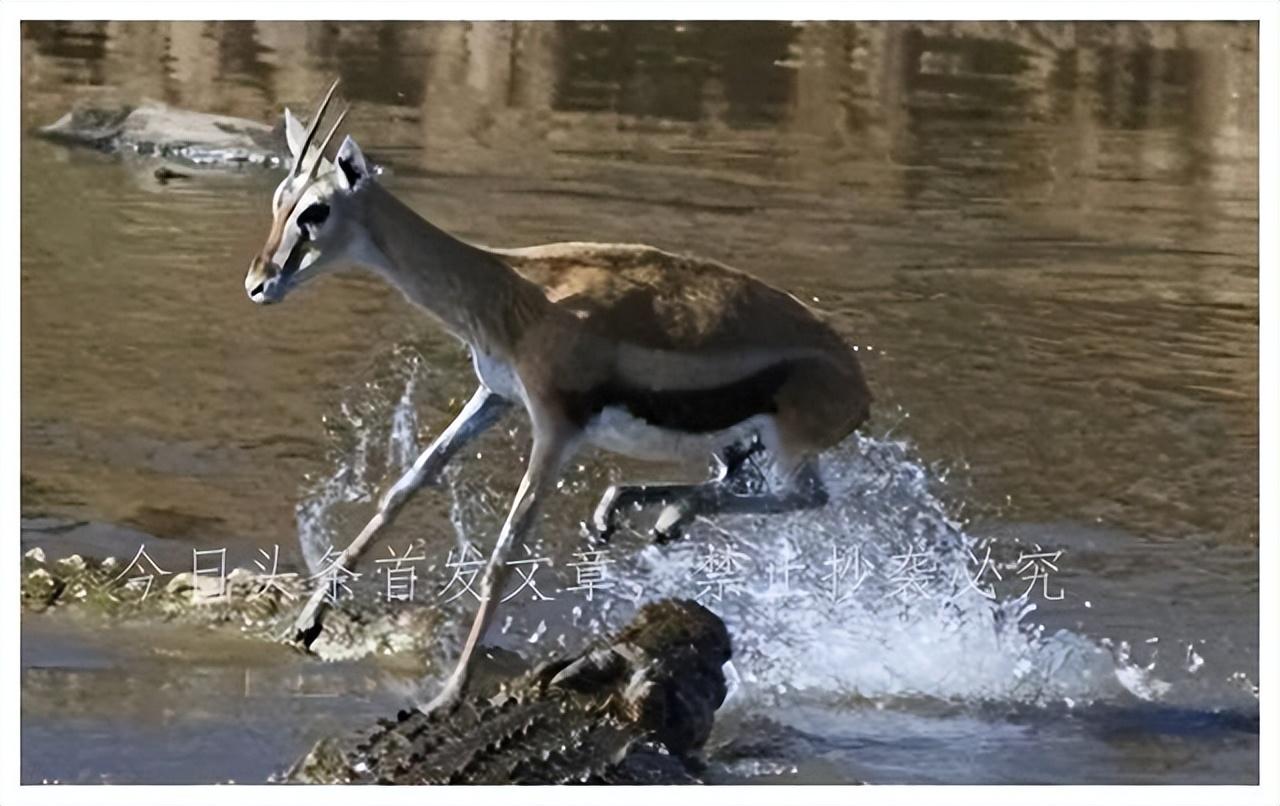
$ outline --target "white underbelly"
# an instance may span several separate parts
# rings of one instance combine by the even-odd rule
[[[473,364],[478,378],[489,390],[511,401],[524,400],[523,388],[513,369],[508,365],[478,350],[473,350],[472,356]]]
[[[681,461],[704,460],[714,453],[740,441],[753,434],[759,434],[768,441],[773,429],[773,416],[759,415],[743,421],[727,429],[713,432],[691,433],[660,428],[633,416],[622,407],[607,407],[587,425],[584,435],[589,443],[601,449],[633,458],[648,461]]]

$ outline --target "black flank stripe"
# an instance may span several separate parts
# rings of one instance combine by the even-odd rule
[[[707,433],[726,429],[756,415],[777,413],[776,396],[792,369],[786,362],[767,367],[752,375],[719,387],[687,390],[650,390],[613,380],[586,390],[562,390],[560,394],[571,420],[581,428],[607,407],[622,407],[633,416],[651,425],[669,430],[691,433]]]

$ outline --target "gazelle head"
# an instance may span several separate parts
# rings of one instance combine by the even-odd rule
[[[349,136],[343,140],[332,163],[323,156],[348,109],[343,110],[318,146],[313,141],[337,85],[335,80],[307,128],[286,108],[284,116],[286,138],[294,161],[289,172],[273,193],[272,224],[264,246],[251,261],[244,285],[251,300],[262,305],[281,301],[289,291],[305,282],[355,259],[369,248],[358,205],[362,188],[373,179],[371,169],[355,141]]]

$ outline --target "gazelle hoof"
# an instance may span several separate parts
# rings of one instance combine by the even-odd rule
[[[692,514],[677,504],[671,504],[663,509],[654,525],[652,532],[654,543],[660,545],[674,541],[683,537],[685,525],[692,519]]]
[[[461,703],[462,699],[460,688],[449,683],[438,695],[428,702],[417,706],[419,711],[427,716],[433,716],[446,717],[456,711]]]
[[[304,610],[289,628],[289,632],[281,637],[284,642],[294,644],[305,651],[310,651],[311,646],[321,633],[323,628],[321,612]]]
[[[592,515],[591,524],[594,532],[590,537],[602,543],[607,543],[615,529],[616,513],[620,489],[617,485],[608,488],[600,500]]]
[[[615,530],[611,524],[604,528],[593,522],[589,524],[585,521],[580,523],[580,533],[591,545],[607,545]]]

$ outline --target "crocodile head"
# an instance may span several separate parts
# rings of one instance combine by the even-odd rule
[[[545,665],[533,673],[547,685],[573,691],[602,700],[603,707],[679,756],[702,747],[712,730],[715,712],[723,702],[727,692],[722,666],[731,658],[731,639],[721,619],[693,600],[670,599],[647,604],[608,645],[591,650],[573,661]]]

